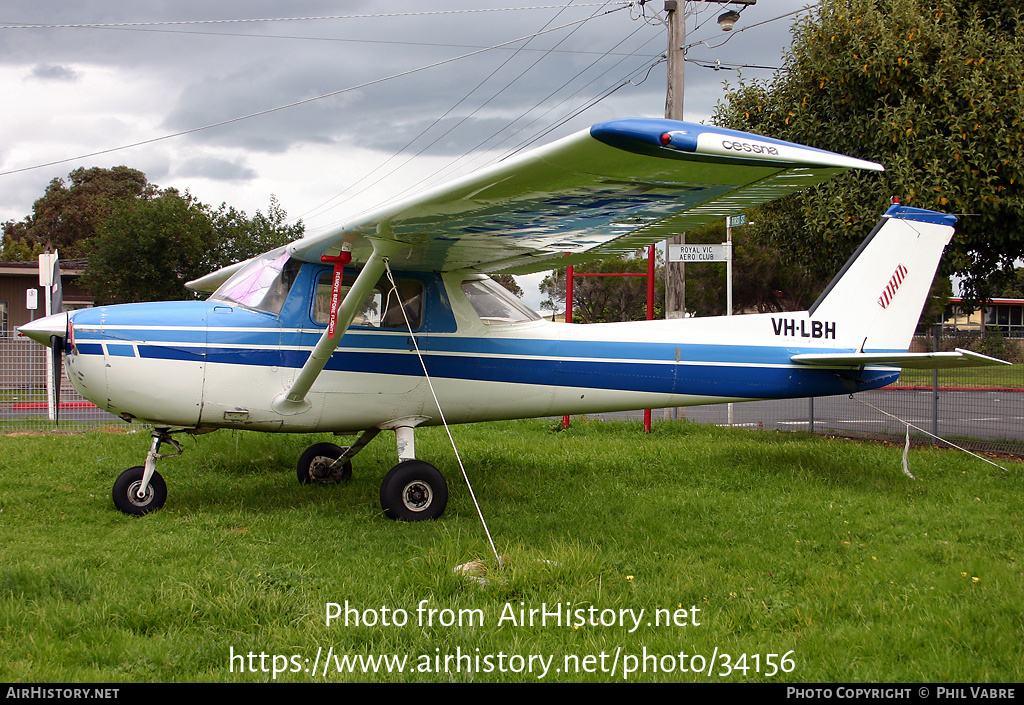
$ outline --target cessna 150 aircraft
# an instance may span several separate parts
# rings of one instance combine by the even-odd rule
[[[23,333],[63,354],[65,372],[80,394],[111,413],[152,423],[152,443],[144,465],[126,470],[113,485],[113,502],[123,512],[141,515],[164,505],[167,487],[155,468],[163,442],[180,449],[171,434],[229,428],[282,432],[362,433],[351,447],[318,442],[303,454],[296,469],[300,482],[336,482],[351,476],[351,458],[383,429],[395,432],[399,463],[383,479],[380,496],[387,517],[408,520],[432,519],[443,513],[449,492],[442,474],[415,456],[415,427],[456,423],[753,400],[846,394],[894,383],[900,367],[1000,363],[971,352],[913,354],[906,352],[944,247],[953,233],[954,216],[894,205],[811,309],[803,312],[586,325],[545,322],[488,278],[485,272],[529,273],[624,253],[805,188],[848,169],[882,170],[878,164],[750,134],[656,118],[609,121],[450,183],[360,215],[333,231],[308,237],[188,283],[196,291],[213,292],[209,300],[105,306],[50,316],[21,327]]]

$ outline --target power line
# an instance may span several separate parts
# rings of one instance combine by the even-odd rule
[[[633,82],[633,77],[643,72],[650,73],[654,66],[663,61],[662,57],[645,56],[645,65],[631,71],[611,88],[605,88],[595,97],[588,99],[582,107],[577,107],[547,128],[519,143],[492,161],[501,161],[529,146],[625,86],[630,84],[641,85]],[[516,135],[521,133],[578,95],[601,79],[607,76],[629,58],[637,56],[640,51],[653,41],[661,39],[659,35],[647,40],[633,52],[616,62],[602,73],[576,90],[530,122],[495,144],[492,148],[500,146]],[[595,61],[550,93],[530,110],[523,113],[511,123],[509,127],[527,115],[588,70],[596,65]],[[640,27],[618,43],[616,47],[622,44],[643,28]],[[655,59],[654,63],[648,66],[646,62]],[[646,76],[640,83],[646,80]]]
[[[343,43],[391,45],[410,47],[452,48],[459,49],[489,49],[515,51],[544,52],[584,55],[594,54],[604,56],[604,52],[575,49],[546,49],[526,47],[498,46],[492,47],[476,44],[457,44],[434,42],[419,42],[361,38],[304,36],[298,35],[261,34],[235,32],[220,32],[134,28],[112,28],[111,31],[158,33],[176,35],[244,38]],[[583,5],[572,7],[586,7]]]
[[[591,16],[530,35],[512,40],[426,65],[317,96],[198,127],[129,144],[27,167],[0,172],[0,176],[4,176],[57,165],[154,143],[234,123],[303,105],[413,74],[475,56],[491,50],[589,21],[595,16]],[[605,14],[609,14],[623,8],[608,10]]]
[[[804,12],[812,10],[818,3],[818,0],[804,7],[785,14],[748,25],[732,30],[724,40],[714,45],[709,44],[705,41],[698,42],[687,45],[686,50],[702,44],[704,44],[710,48],[719,48],[728,42],[734,37],[742,33],[763,25],[783,19]]]
[[[592,107],[596,105],[627,85],[640,85],[645,81],[653,68],[664,61],[664,57],[658,57],[654,62],[632,71],[625,79],[561,118],[545,130],[518,145],[503,155],[499,161],[509,157],[536,142]],[[640,74],[646,70],[644,78],[637,84],[633,83],[632,77]]]
[[[338,194],[300,217],[303,218],[335,201],[372,176],[417,142],[427,133],[453,112],[515,58],[518,53],[524,49],[525,45],[519,48],[442,115],[437,118],[397,152]],[[476,113],[511,85],[507,83],[489,99],[461,119],[453,126],[423,147],[415,154],[406,159],[403,165],[420,155]],[[372,182],[368,184],[344,201],[321,211],[318,215],[337,207],[368,190],[398,169],[400,165],[393,168]],[[544,31],[561,15],[565,8],[563,8],[545,23],[540,32]],[[528,45],[539,33],[526,40]],[[511,81],[518,80],[528,69]]]
[[[466,150],[461,156],[451,162],[440,170],[406,188],[402,193],[406,193],[426,183],[440,181],[446,172],[450,173],[457,165],[490,141],[503,131],[508,129],[517,122],[541,105],[553,95],[591,68],[602,58],[608,54],[607,52],[593,62],[546,96],[538,101],[535,105],[527,109],[499,131],[484,139],[471,148]],[[522,142],[511,150],[506,152],[501,158],[502,159],[520,150],[556,129],[569,120],[583,112],[621,88],[630,83],[630,77],[639,73],[647,68],[646,65],[640,69],[631,71],[626,80],[611,89],[606,91],[582,107],[577,109],[568,116],[561,119],[554,125],[543,131],[539,134]],[[631,56],[636,56],[636,50],[619,61],[602,75],[606,75],[613,69]],[[520,128],[515,132],[496,144],[495,147],[510,139],[516,134],[527,129],[528,125]],[[644,27],[640,27],[615,45],[613,49],[617,48]],[[602,76],[599,76],[572,94],[575,95],[593,83]],[[649,38],[640,48],[651,42]],[[594,17],[601,16],[601,14],[595,13]],[[546,112],[554,110],[556,106]],[[535,122],[540,119],[539,117],[532,122]],[[562,101],[568,100],[570,96]]]
[[[716,60],[705,60],[686,57],[685,61],[692,63],[703,68],[709,68],[715,70],[727,70],[752,69],[778,71],[782,67],[744,64],[737,64],[727,63]]]
[[[342,15],[264,18],[245,18],[210,20],[174,20],[143,22],[54,24],[12,24],[0,25],[0,29],[53,29],[76,28],[97,28],[104,29],[136,27],[174,26],[212,24],[230,24],[276,22],[318,21],[329,20],[405,17],[511,11],[565,8],[569,5],[544,5],[540,6],[501,8],[478,8],[458,10],[446,10],[393,13],[377,13],[358,15]],[[575,5],[571,7],[587,7],[608,5],[604,2]]]
[[[406,193],[427,181],[432,179],[435,181],[439,180],[441,174],[451,169],[460,161],[473,152],[478,149],[489,140],[494,138],[496,134],[500,134],[500,131],[485,139],[466,152],[457,160],[451,163],[441,170],[429,177],[427,177],[406,189],[403,193]],[[509,88],[518,81],[533,68],[537,66],[544,57],[543,56],[538,58],[528,67],[522,71],[511,81],[506,84],[506,85],[487,101],[476,109],[471,115],[465,117],[459,124],[460,124],[498,97],[503,91]],[[559,39],[556,47],[569,39],[582,25],[582,23],[573,28],[573,30],[565,36]],[[530,108],[530,109],[521,114],[519,118],[517,118],[501,130],[506,129],[517,120],[522,118],[526,114],[534,108]],[[534,107],[541,104],[549,97],[559,90],[560,88],[550,94],[536,103]],[[591,19],[608,13],[601,13],[598,11],[591,16]],[[444,134],[447,134],[452,130],[450,130]],[[563,86],[568,84],[567,81]],[[434,142],[439,140],[443,135]],[[422,153],[423,149],[419,152]],[[606,6],[609,3],[605,3]]]

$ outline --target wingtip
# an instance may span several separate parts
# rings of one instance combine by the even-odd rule
[[[886,169],[879,163],[764,136],[720,127],[656,118],[627,118],[594,124],[590,130],[591,136],[605,144],[630,151],[694,154],[819,167],[828,167],[882,172]]]

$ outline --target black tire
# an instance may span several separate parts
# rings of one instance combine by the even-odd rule
[[[341,468],[332,471],[327,468],[344,453],[344,449],[332,443],[318,443],[308,448],[299,459],[297,467],[297,479],[302,484],[337,484],[349,481],[352,475],[352,466],[350,461],[346,461]]]
[[[433,466],[420,460],[405,460],[391,469],[382,482],[380,493],[381,505],[387,517],[393,520],[412,521],[425,521],[440,517],[446,508],[448,497],[448,489],[444,476]]]
[[[167,495],[167,488],[165,480],[155,471],[150,480],[145,497],[141,499],[136,496],[137,489],[141,484],[145,470],[144,466],[135,466],[125,471],[118,477],[113,486],[112,495],[113,501],[117,509],[126,514],[140,516],[158,510],[164,505]]]

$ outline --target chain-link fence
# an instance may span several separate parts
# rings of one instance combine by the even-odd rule
[[[934,370],[904,370],[898,383],[883,390],[856,395],[852,398],[826,398],[808,401],[809,426],[813,419],[815,431],[842,435],[872,437],[905,436],[909,424],[912,439],[934,442],[936,435],[970,449],[1024,455],[1024,348],[1017,332],[1010,331],[1008,335],[995,328],[979,332],[965,332],[934,327],[930,334],[914,338],[913,351],[946,351],[958,348],[966,348],[1015,363],[1011,366],[996,366]]]
[[[930,433],[972,449],[1024,455],[1024,365],[931,371],[905,370],[896,386],[852,396],[738,403],[655,411],[653,419],[684,418],[696,421],[758,429],[798,430],[857,437],[902,439],[910,423],[912,437],[919,442],[933,442]],[[63,378],[58,423],[49,419],[46,386],[48,349],[21,336],[0,337],[0,432],[27,431],[82,431],[104,426],[122,426],[126,423],[83,399]],[[628,412],[607,417],[630,416]],[[918,341],[918,349],[928,341]]]
[[[47,387],[47,360],[50,350],[24,337],[15,335],[0,335],[0,432],[29,431],[83,431],[105,426],[124,426],[125,422],[118,417],[105,412],[80,396],[62,373],[59,422],[50,420]]]
[[[915,339],[913,350],[949,350],[955,347],[968,347],[999,358],[1014,361],[1015,365],[937,370],[904,370],[898,383],[882,389],[854,395],[740,403],[669,409],[654,412],[653,420],[683,418],[698,422],[756,429],[807,431],[829,435],[903,441],[909,424],[914,443],[940,443],[933,437],[938,436],[968,449],[1024,456],[1024,351],[1018,338],[989,333],[986,338],[954,331],[939,338],[932,334]],[[639,418],[642,411],[600,415],[603,418]]]
[[[1016,365],[999,374],[965,370],[940,373],[938,385],[918,384],[915,378],[887,388],[854,395],[740,403],[729,405],[718,405],[669,410],[664,417],[748,428],[814,432],[829,435],[903,441],[909,423],[912,440],[918,443],[937,443],[935,435],[968,449],[1024,456],[1024,365]],[[1006,375],[1016,378],[1010,386],[1006,384]]]

